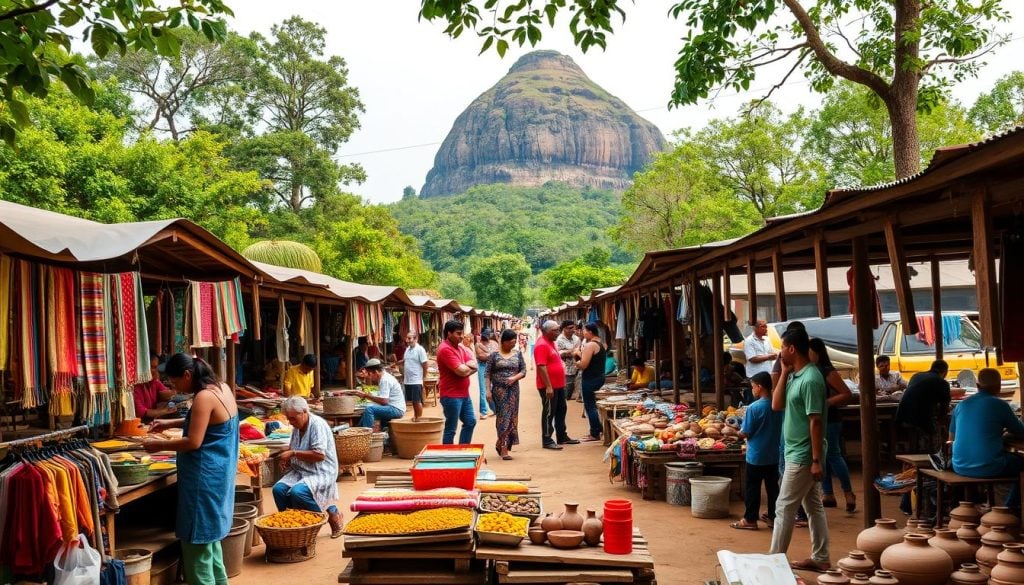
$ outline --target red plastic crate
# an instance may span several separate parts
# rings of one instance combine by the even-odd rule
[[[416,469],[416,464],[420,461],[418,456],[410,470],[415,490],[426,490],[442,488],[459,488],[469,490],[474,489],[477,475],[483,460],[483,444],[467,444],[465,445],[428,445],[423,448],[421,455],[429,451],[456,451],[468,448],[475,448],[480,449],[480,453],[477,457],[475,466],[471,468],[457,469]]]

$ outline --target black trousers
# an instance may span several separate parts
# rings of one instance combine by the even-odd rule
[[[553,395],[550,399],[543,388],[539,390],[542,406],[542,445],[546,446],[567,440],[566,423],[567,402],[564,388],[555,388]]]
[[[761,499],[761,487],[763,482],[767,496],[767,516],[774,521],[776,504],[779,494],[779,473],[777,464],[761,465],[753,465],[748,463],[745,469],[746,481],[744,493],[745,505],[744,519],[749,523],[755,522],[759,519]]]

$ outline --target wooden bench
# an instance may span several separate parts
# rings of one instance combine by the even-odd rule
[[[974,478],[960,475],[952,471],[938,471],[929,467],[918,467],[917,472],[918,490],[923,483],[923,476],[933,479],[936,483],[936,508],[935,527],[943,526],[944,510],[943,496],[944,486],[955,487],[975,487],[984,488],[990,505],[994,504],[994,485],[1002,483],[1016,483],[1022,480],[1019,476],[988,478]],[[921,504],[920,499],[916,516],[920,519]]]

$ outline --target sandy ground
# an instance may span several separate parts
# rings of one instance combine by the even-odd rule
[[[661,501],[642,500],[638,492],[609,481],[607,464],[601,460],[605,449],[599,442],[565,447],[563,451],[544,450],[540,447],[539,400],[532,373],[523,382],[519,424],[521,444],[513,450],[514,460],[504,461],[495,455],[493,446],[496,435],[494,418],[478,421],[473,441],[488,445],[488,466],[497,473],[532,476],[532,482],[542,490],[546,510],[561,509],[562,502],[579,502],[581,511],[588,509],[600,510],[605,499],[628,498],[634,502],[634,522],[648,539],[655,562],[658,585],[700,584],[716,575],[716,551],[724,549],[740,552],[767,552],[772,534],[763,527],[757,532],[730,529],[729,524],[739,518],[743,510],[742,501],[731,502],[732,519],[710,520],[692,518],[689,508],[674,506]],[[348,561],[341,557],[341,539],[331,540],[325,526],[318,542],[318,557],[300,564],[266,564],[263,560],[263,546],[256,547],[246,560],[243,573],[230,581],[237,584],[294,583],[336,583],[338,574]],[[860,514],[848,515],[841,509],[828,509],[833,564],[852,548],[863,521]],[[348,478],[339,483],[341,498],[339,508],[346,512],[352,499],[367,487],[364,478],[357,481]],[[586,434],[588,428],[582,414],[582,404],[571,401],[567,418],[570,435],[578,437]],[[808,529],[796,529],[790,551],[792,559],[805,558],[809,553]],[[406,469],[409,461],[387,456],[381,462],[365,465],[371,469]],[[897,510],[898,498],[882,498],[884,515],[903,519]],[[427,406],[426,416],[441,416],[440,408]],[[860,477],[855,473],[854,491],[861,495]],[[272,508],[270,489],[264,489],[264,496]],[[804,574],[812,582],[813,574]]]

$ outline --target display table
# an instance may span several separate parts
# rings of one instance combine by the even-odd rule
[[[177,484],[177,474],[175,470],[160,475],[152,476],[143,483],[127,486],[119,486],[117,492],[118,505],[122,507],[140,499],[170,487]],[[115,519],[117,514],[104,509],[101,513],[107,535],[107,541],[110,551],[117,550],[116,543],[116,524]],[[166,531],[158,531],[163,536],[147,535],[147,540],[159,540],[165,547],[177,540],[171,532],[169,538]],[[131,539],[132,543],[136,543],[136,539]]]

